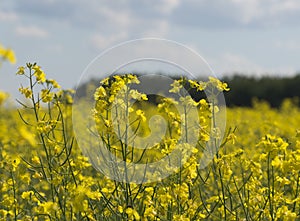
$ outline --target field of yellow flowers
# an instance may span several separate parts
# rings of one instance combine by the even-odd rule
[[[213,122],[220,110],[209,100],[203,99],[195,101],[187,96],[180,97],[184,111],[185,122],[176,109],[176,103],[173,99],[163,98],[159,100],[157,106],[147,104],[147,95],[123,85],[139,84],[138,78],[133,75],[116,76],[102,80],[94,95],[95,106],[90,113],[91,117],[96,123],[93,133],[96,133],[94,140],[100,142],[115,156],[125,162],[124,171],[117,170],[120,179],[110,179],[98,171],[104,162],[89,148],[93,144],[83,143],[85,148],[80,148],[73,130],[73,119],[82,117],[73,110],[73,90],[63,90],[55,80],[48,78],[39,65],[29,63],[17,70],[17,74],[28,79],[28,85],[23,85],[18,89],[25,99],[19,101],[19,108],[9,105],[8,94],[0,92],[0,220],[162,220],[186,221],[196,220],[300,220],[300,111],[295,100],[286,100],[279,109],[271,109],[267,103],[254,101],[253,108],[227,108],[227,126],[224,137],[220,136]],[[165,167],[164,170],[169,170],[170,175],[155,182],[133,182],[128,175],[130,163],[142,162],[147,165],[147,162],[161,159],[176,149],[176,143],[195,135],[193,131],[196,131],[198,139],[195,145],[187,145],[185,141],[180,145],[181,151],[191,152],[187,160],[183,155],[181,168]],[[136,136],[144,136],[150,133],[148,120],[155,111],[168,123],[165,136],[150,149],[138,149],[143,143],[133,142]],[[187,83],[193,89],[203,90],[210,87],[217,92],[230,93],[228,85],[212,77],[206,83],[183,79],[173,81],[171,92],[175,94],[180,92]],[[204,167],[199,166],[199,158],[204,157],[207,145],[219,146],[208,165]],[[193,122],[187,120],[191,109],[195,109],[201,123],[197,130],[186,130]],[[121,94],[129,100],[134,99],[139,101],[130,107],[124,99],[118,98],[117,94]],[[130,120],[126,123],[113,124],[124,117]],[[148,168],[142,171],[146,177]],[[6,55],[6,60],[14,61]],[[129,134],[128,126],[133,128]],[[85,105],[84,100],[79,105]],[[112,100],[118,100],[117,105]],[[156,171],[158,176],[162,171]]]

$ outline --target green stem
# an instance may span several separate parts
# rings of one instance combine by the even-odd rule
[[[11,175],[12,183],[13,187],[12,185],[13,189],[14,203],[13,202],[14,208],[14,219],[15,221],[19,220],[17,218],[17,205],[16,192],[15,181],[12,170],[10,171]]]

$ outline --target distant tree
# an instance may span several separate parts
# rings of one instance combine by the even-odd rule
[[[299,74],[291,77],[273,77],[269,76],[257,77],[241,75],[234,75],[229,77],[225,77],[221,80],[229,84],[230,90],[228,93],[224,93],[225,98],[227,106],[252,106],[252,102],[254,98],[261,100],[266,101],[273,107],[279,107],[285,98],[289,98],[300,97],[300,72]],[[76,93],[78,97],[83,97],[87,95],[87,91],[91,90],[95,90],[99,85],[100,79],[91,79],[91,80],[79,86]],[[194,89],[189,90],[192,97],[197,101],[206,96],[204,92],[199,93]],[[155,98],[150,96],[149,102],[157,102]],[[169,76],[174,79],[179,79],[179,76]],[[139,76],[143,75],[141,74],[133,73]],[[187,84],[186,89],[189,89]]]

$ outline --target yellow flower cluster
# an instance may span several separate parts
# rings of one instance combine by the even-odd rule
[[[0,107],[2,105],[9,96],[7,93],[0,91]]]
[[[216,89],[221,92],[224,91],[228,91],[230,90],[227,84],[228,83],[222,82],[218,79],[214,77],[209,77],[207,82],[202,82],[204,81],[197,82],[193,80],[189,80],[189,82],[192,88],[196,88],[199,91],[207,90]]]
[[[211,124],[212,120],[220,113],[207,98],[195,101],[182,92],[187,85],[196,90],[210,90],[216,94],[228,90],[228,85],[211,77],[207,83],[181,79],[173,82],[170,93],[183,94],[178,100],[166,97],[159,99],[157,104],[149,104],[146,95],[130,87],[140,82],[135,75],[114,76],[103,80],[94,95],[95,105],[91,119],[96,119],[99,142],[104,142],[111,153],[127,162],[147,163],[167,157],[179,145],[178,159],[187,158],[186,152],[192,152],[181,168],[174,169],[168,164],[151,172],[159,176],[164,169],[172,171],[171,175],[157,182],[137,184],[114,181],[106,178],[91,166],[106,162],[89,161],[80,150],[73,133],[72,120],[76,115],[72,111],[72,90],[61,90],[57,82],[48,78],[37,64],[28,64],[17,71],[20,76],[27,76],[31,81],[19,90],[27,100],[19,110],[0,108],[0,220],[154,220],[288,220],[300,220],[300,141],[299,137],[300,109],[287,100],[280,109],[273,109],[264,103],[256,102],[253,108],[231,108],[227,109],[228,127],[224,140],[220,136],[220,129]],[[209,146],[219,142],[221,147],[206,168],[200,168],[200,160]],[[145,139],[137,140],[153,133],[155,142],[151,149],[142,149],[134,148],[144,144]],[[191,132],[200,138],[194,146],[180,141],[189,138]],[[197,128],[190,119],[199,119]],[[165,128],[152,125],[161,125],[161,120],[166,122]],[[145,175],[148,171],[136,171]],[[129,122],[121,122],[125,117]],[[185,111],[180,111],[179,104]],[[155,140],[162,133],[163,137]],[[49,105],[42,106],[43,101]],[[198,111],[191,112],[192,107]],[[79,101],[85,104],[85,99]]]
[[[15,64],[16,62],[16,57],[14,51],[12,49],[8,48],[7,49],[2,46],[0,42],[0,58],[4,60],[6,60],[12,64]]]

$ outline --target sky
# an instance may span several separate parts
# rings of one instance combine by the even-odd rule
[[[231,75],[235,73],[258,76],[267,75],[293,75],[300,71],[300,0],[294,0],[150,0],[121,0],[117,1],[107,0],[28,0],[24,1],[10,0],[0,0],[0,43],[15,50],[17,61],[16,65],[4,63],[0,69],[0,90],[16,95],[20,84],[25,84],[21,78],[15,75],[18,66],[23,65],[27,62],[38,62],[50,79],[54,78],[65,88],[70,88],[76,85],[87,66],[93,59],[106,50],[123,42],[141,38],[159,38],[168,39],[190,47],[204,58],[218,76]]]

